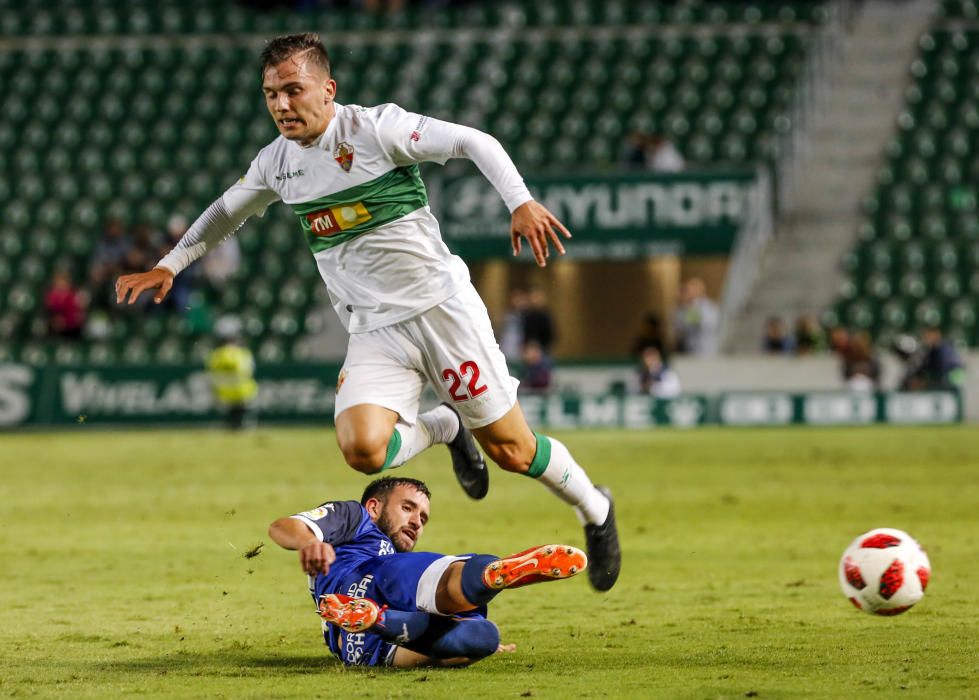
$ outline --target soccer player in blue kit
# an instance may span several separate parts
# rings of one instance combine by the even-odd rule
[[[386,477],[370,482],[360,501],[330,501],[308,511],[275,520],[268,531],[272,539],[285,549],[298,550],[301,567],[309,578],[309,590],[324,621],[324,637],[332,653],[346,665],[413,667],[421,665],[464,665],[488,656],[500,649],[498,628],[487,617],[487,604],[502,590],[543,581],[567,578],[587,568],[587,558],[582,551],[567,545],[543,545],[506,558],[472,554],[456,556],[412,551],[428,522],[430,492],[423,482],[408,478]]]

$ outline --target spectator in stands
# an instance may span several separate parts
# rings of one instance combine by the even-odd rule
[[[94,307],[110,309],[114,306],[111,302],[114,298],[113,280],[121,273],[126,255],[132,244],[122,220],[112,218],[105,223],[102,235],[95,247],[89,262],[89,284],[92,291],[92,303]]]
[[[646,348],[654,348],[658,351],[664,362],[668,360],[669,353],[663,327],[659,315],[651,311],[644,316],[640,330],[633,342],[632,355],[638,358]]]
[[[198,278],[199,266],[196,261],[188,267],[182,274],[175,277],[168,298],[161,304],[161,308],[167,308],[182,313],[186,312],[190,306],[190,297]],[[183,216],[178,214],[170,217],[167,226],[166,240],[158,248],[153,260],[163,257],[175,247],[188,229],[188,220]],[[154,239],[148,232],[144,234],[148,243]],[[204,260],[209,260],[211,256],[204,256]]]
[[[204,279],[211,289],[216,290],[222,289],[228,281],[238,272],[241,262],[241,251],[237,236],[231,236],[201,259],[202,272]]]
[[[795,349],[797,354],[801,355],[821,352],[826,349],[826,336],[821,326],[813,316],[808,314],[803,314],[797,318],[794,331]]]
[[[829,348],[832,352],[842,355],[845,351],[849,343],[849,332],[844,326],[835,326],[830,329],[828,342]]]
[[[134,229],[120,261],[118,265],[120,274],[129,274],[145,272],[150,269],[158,258],[162,243],[160,235],[155,229],[145,224],[141,224]],[[131,308],[114,305],[109,308],[110,313],[141,313],[152,305],[149,300],[141,300]]]
[[[556,334],[552,317],[547,305],[547,298],[545,292],[539,288],[534,288],[529,292],[527,308],[524,313],[523,338],[525,345],[535,341],[545,355],[550,356]]]
[[[964,365],[953,345],[944,339],[940,327],[933,326],[925,329],[922,335],[922,341],[917,351],[909,358],[905,376],[900,385],[901,390],[923,390],[960,389],[964,381]]]
[[[843,377],[849,390],[864,392],[878,390],[880,380],[880,363],[869,335],[865,332],[856,332],[850,336],[847,345],[841,354]]]
[[[406,3],[405,0],[355,0],[354,4],[373,14],[383,13],[396,14],[403,11]]]
[[[792,336],[789,333],[785,323],[781,317],[777,316],[770,316],[766,321],[762,347],[764,352],[771,354],[786,354],[791,353],[794,349],[794,344]]]
[[[528,296],[525,290],[517,288],[510,291],[507,311],[503,315],[498,335],[501,350],[508,361],[516,364],[521,361],[524,342],[524,335],[525,315],[528,305]]]
[[[145,271],[152,267],[165,243],[161,233],[148,224],[141,224],[135,227],[132,237],[132,244],[127,253],[125,266],[132,271]]]
[[[679,302],[674,314],[674,333],[677,352],[703,356],[715,355],[717,351],[719,318],[719,308],[707,295],[704,281],[696,276],[685,281],[681,287]]]
[[[647,346],[639,355],[640,364],[639,377],[640,391],[645,394],[649,394],[659,398],[671,398],[677,396],[681,393],[681,385],[678,375],[666,365],[658,349],[652,346]]]
[[[550,389],[552,380],[553,362],[537,341],[529,341],[523,346],[521,372],[521,390],[535,392],[545,392]]]
[[[676,146],[662,135],[635,133],[630,136],[630,141],[623,159],[623,163],[626,167],[666,173],[679,172],[685,169],[686,163]]]
[[[56,337],[75,339],[80,337],[84,326],[86,313],[85,309],[86,303],[85,295],[73,285],[71,277],[66,270],[56,270],[53,276],[51,284],[45,296],[45,308],[47,316],[49,334]]]
[[[639,132],[635,132],[629,135],[629,140],[623,153],[621,161],[623,166],[629,169],[636,170],[641,170],[646,168],[645,135]]]

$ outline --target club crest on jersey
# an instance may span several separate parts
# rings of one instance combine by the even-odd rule
[[[337,146],[333,154],[335,159],[345,172],[350,172],[353,163],[354,153],[354,148],[349,144],[345,142],[341,142]]]

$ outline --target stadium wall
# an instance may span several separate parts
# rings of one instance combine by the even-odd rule
[[[806,391],[749,385],[749,372],[762,369],[758,360],[740,359],[726,365],[731,390],[712,385],[709,392],[690,391],[672,400],[628,392],[627,367],[567,367],[561,371],[558,388],[548,394],[523,394],[521,403],[532,424],[558,428],[619,426],[633,428],[664,426],[689,427],[706,424],[743,425],[914,423],[952,423],[964,418],[962,398],[955,392],[885,393],[852,393],[825,385]],[[213,424],[222,418],[205,371],[196,365],[125,367],[100,366],[44,367],[10,363],[0,365],[0,428],[115,425]],[[261,388],[253,409],[263,424],[331,423],[339,364],[263,364],[256,375]],[[437,402],[433,393],[425,401]]]
[[[699,358],[678,356],[671,364],[679,376],[685,393],[708,393],[750,391],[803,392],[841,391],[845,388],[838,359],[831,355],[807,357],[777,356],[757,354]],[[555,371],[555,384],[558,391],[589,393],[607,391],[610,386],[618,385],[629,391],[637,390],[637,372],[630,364],[593,365],[561,366]],[[979,421],[979,352],[963,353],[967,372],[963,397],[964,419],[971,422]],[[903,366],[894,356],[882,356],[882,386],[885,390],[895,388],[903,375]]]

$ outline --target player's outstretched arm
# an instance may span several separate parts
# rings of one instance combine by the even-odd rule
[[[511,223],[511,238],[514,256],[518,255],[522,248],[521,238],[526,238],[530,246],[536,262],[541,267],[545,267],[550,253],[550,247],[552,243],[560,255],[566,254],[560,237],[571,238],[571,233],[550,211],[536,201],[532,200],[521,205],[513,211]]]
[[[511,236],[514,255],[519,254],[522,246],[521,238],[527,238],[538,266],[545,267],[551,244],[562,255],[565,251],[560,237],[570,238],[571,234],[563,224],[543,206],[534,201],[514,163],[498,140],[491,135],[469,127],[407,112],[395,105],[387,105],[378,115],[378,135],[389,156],[399,165],[429,161],[445,163],[448,158],[464,157],[470,159],[498,192],[512,215]]]
[[[150,271],[120,277],[116,283],[117,303],[124,303],[128,294],[128,303],[133,305],[144,291],[155,289],[154,301],[158,304],[164,300],[171,288],[174,277],[197,259],[235,233],[250,216],[264,211],[268,204],[278,198],[274,192],[255,188],[239,182],[211,204],[195,221],[173,249]],[[243,182],[251,175],[251,170]]]
[[[307,575],[327,574],[336,557],[333,547],[329,544],[320,540],[310,529],[306,524],[294,518],[284,517],[273,522],[269,529],[269,535],[272,540],[282,547],[289,550],[298,550],[301,568]]]
[[[127,294],[129,305],[134,304],[143,292],[155,289],[154,302],[158,304],[162,302],[170,291],[174,277],[174,273],[164,267],[157,267],[147,272],[121,276],[116,282],[115,287],[117,296],[116,303],[126,303]]]

